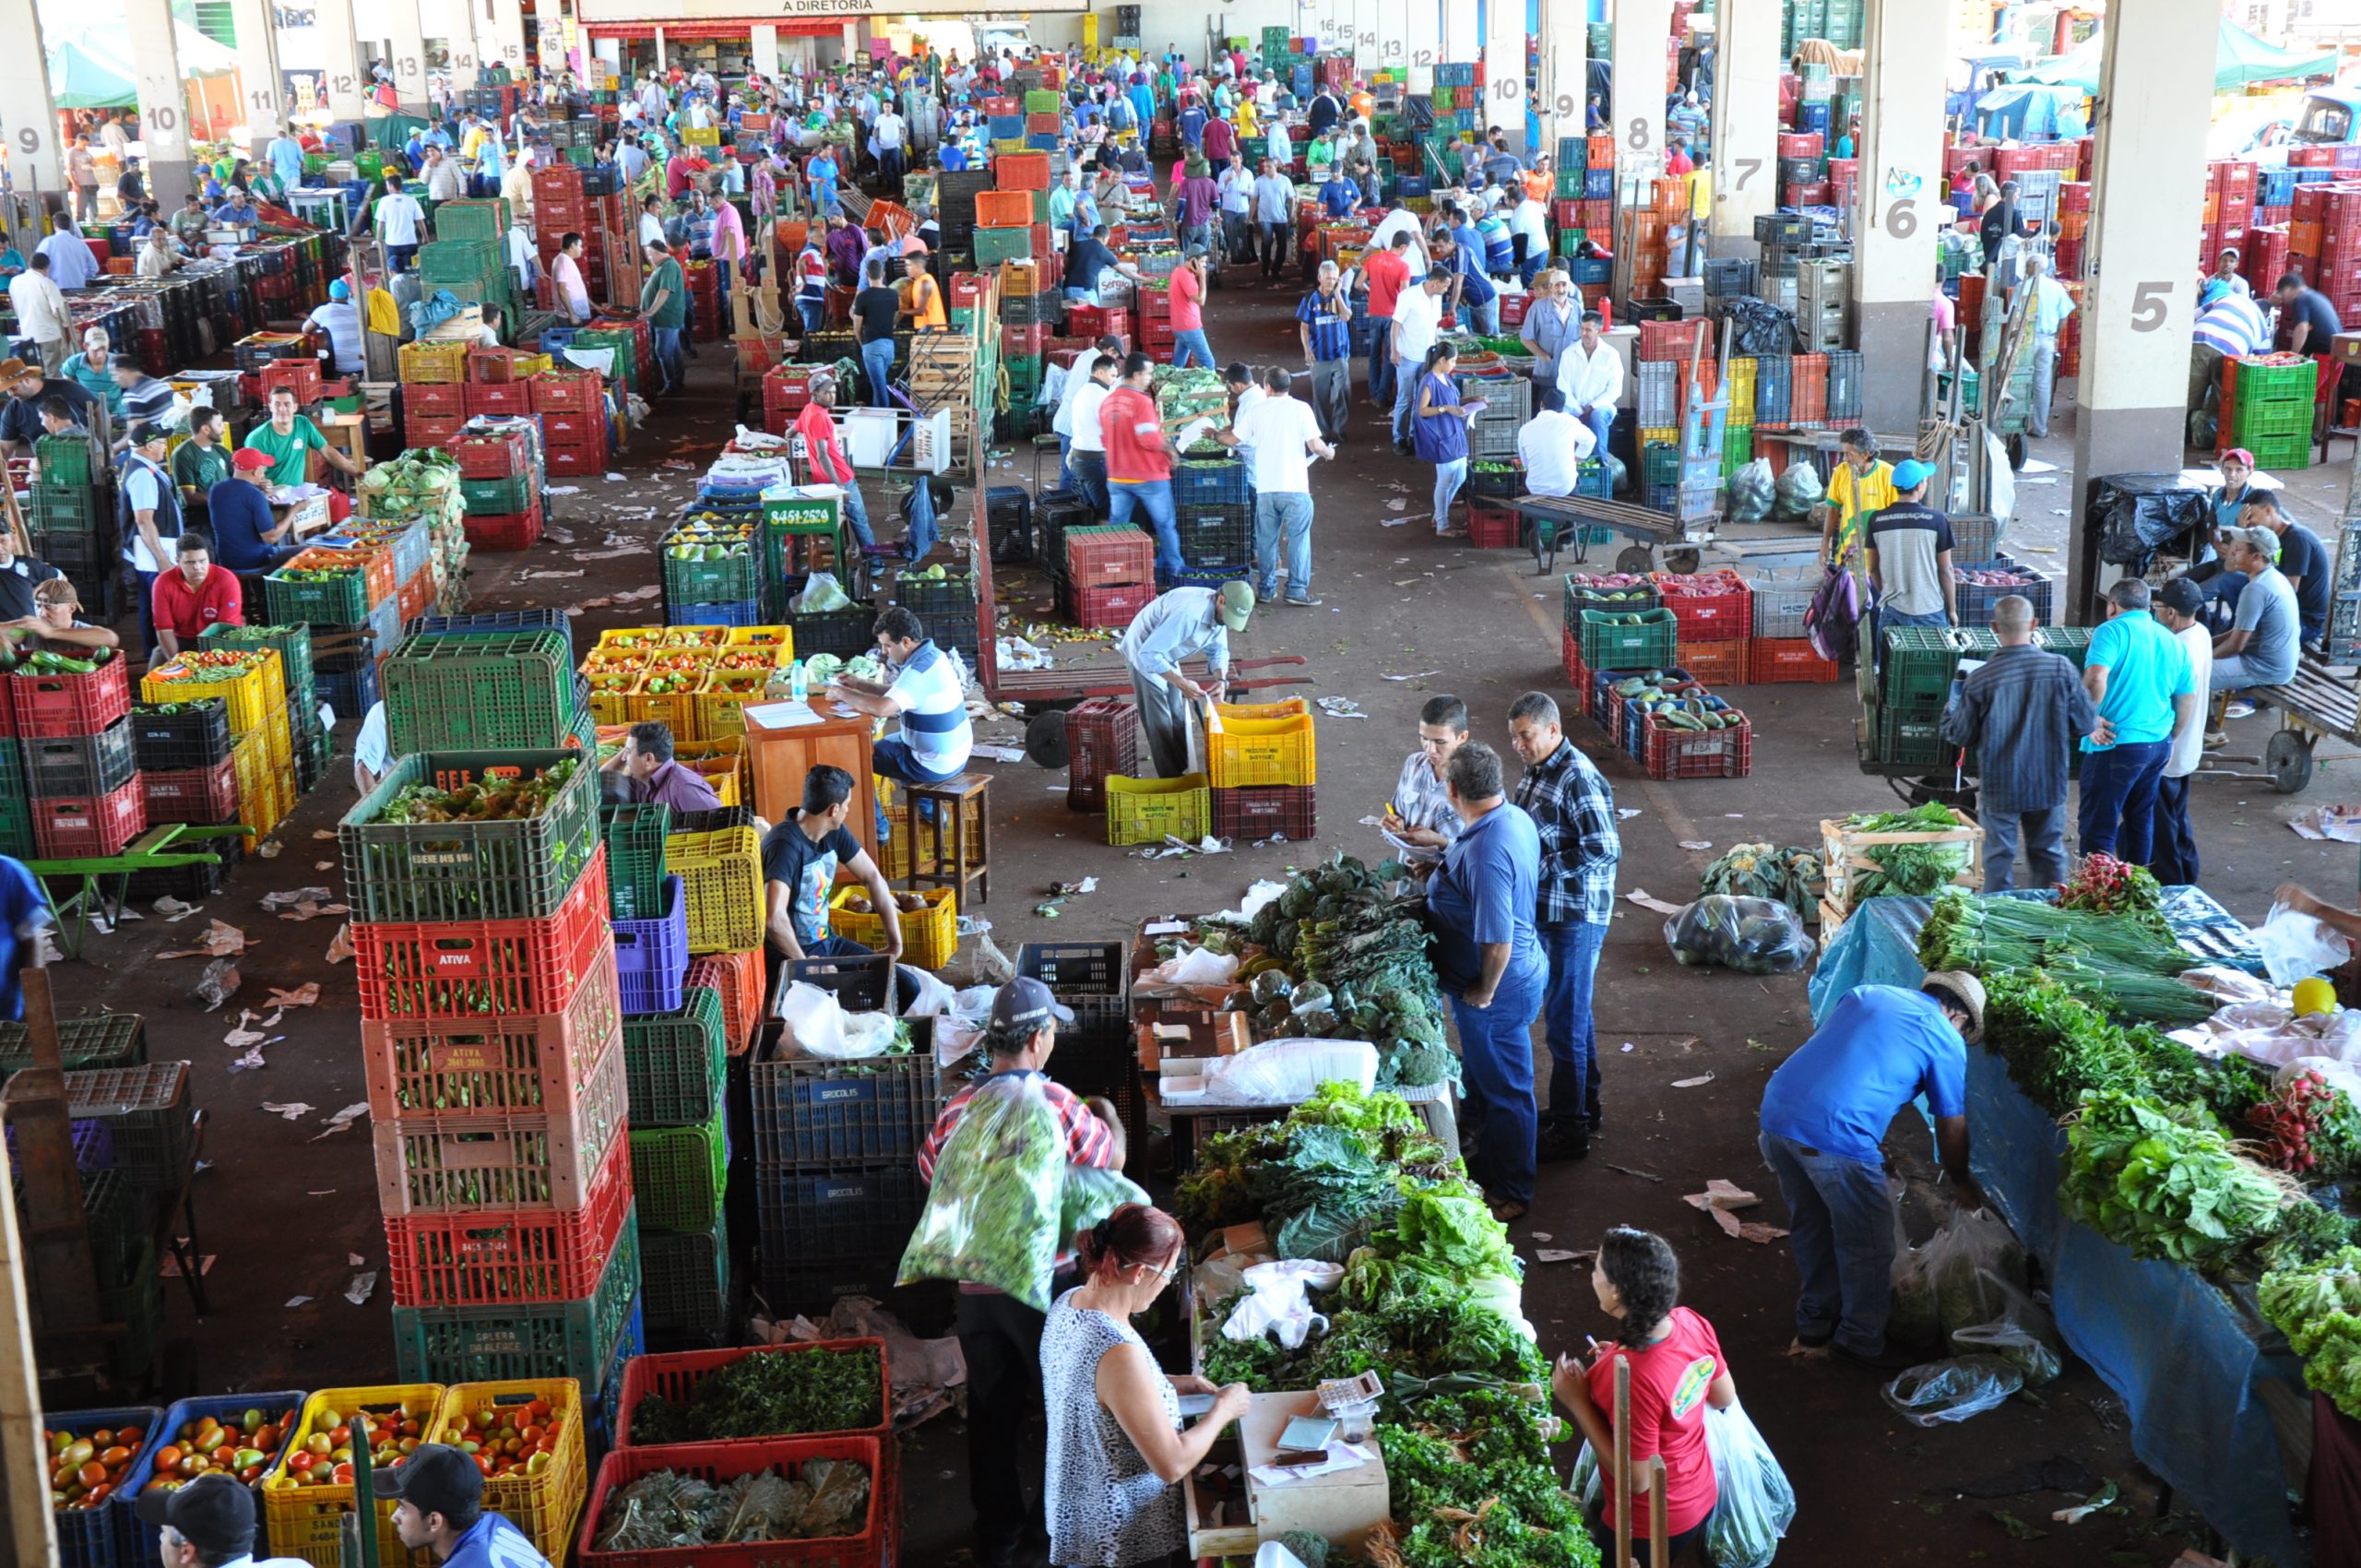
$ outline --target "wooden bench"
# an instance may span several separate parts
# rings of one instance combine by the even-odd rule
[[[2310,782],[2315,744],[2324,736],[2361,746],[2361,694],[2353,676],[2338,674],[2315,656],[2303,655],[2295,676],[2284,684],[2249,689],[2245,695],[2255,703],[2277,708],[2283,717],[2282,727],[2272,735],[2260,760],[2274,791],[2288,794],[2299,792]]]

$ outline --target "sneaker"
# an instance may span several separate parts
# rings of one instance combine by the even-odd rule
[[[2242,699],[2233,699],[2225,706],[2225,718],[2230,719],[2243,719],[2253,715],[2255,708],[2251,702]]]
[[[1290,597],[1284,600],[1285,604],[1294,607],[1319,607],[1324,602],[1322,599],[1315,597],[1298,598]]]
[[[2206,733],[2202,739],[2202,750],[2218,750],[2225,748],[2228,743],[2228,737],[2225,731],[2216,731]]]

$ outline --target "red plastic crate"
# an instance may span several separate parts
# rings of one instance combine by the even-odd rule
[[[687,1404],[706,1376],[718,1369],[756,1356],[825,1353],[874,1349],[880,1362],[879,1422],[873,1426],[848,1429],[842,1432],[806,1435],[890,1438],[893,1405],[890,1369],[884,1342],[878,1338],[850,1338],[647,1355],[632,1358],[625,1365],[611,1442],[618,1451],[662,1446],[631,1442],[631,1418],[641,1402],[654,1395],[677,1406]],[[736,1447],[776,1441],[772,1438],[718,1440],[712,1445]]]
[[[406,414],[404,422],[405,445],[411,449],[441,448],[446,450],[456,442],[466,422],[464,415],[429,416],[411,411]],[[410,386],[425,384],[404,384]]]
[[[60,797],[30,800],[34,839],[40,857],[47,861],[114,856],[147,828],[145,799],[137,776],[130,780],[108,795],[94,797]]]
[[[575,1561],[577,1568],[875,1568],[898,1562],[899,1508],[898,1451],[892,1443],[864,1436],[820,1436],[615,1450],[605,1456],[592,1479]],[[777,1468],[785,1475],[813,1458],[856,1461],[869,1467],[872,1478],[869,1503],[856,1532],[835,1538],[621,1551],[598,1551],[589,1544],[600,1535],[602,1514],[614,1494],[640,1478],[666,1468],[719,1486],[740,1476]]]
[[[466,386],[459,383],[404,383],[401,397],[406,416],[439,419],[464,418],[466,411]]]
[[[1672,611],[1679,629],[1680,655],[1685,665],[1691,642],[1712,643],[1748,636],[1751,627],[1751,588],[1735,573],[1726,568],[1699,574],[1651,573],[1650,581],[1656,587],[1663,607]]]
[[[466,412],[470,417],[487,415],[506,417],[528,415],[533,412],[530,382],[487,383],[471,382],[464,385]]]
[[[1065,537],[1066,579],[1075,590],[1151,583],[1155,575],[1155,542],[1148,534],[1134,529],[1128,532]]]
[[[450,448],[462,479],[505,479],[526,471],[530,455],[521,434],[494,436],[471,436],[459,440]],[[488,384],[473,384],[467,389],[470,399],[480,394]]]
[[[1169,322],[1170,315],[1170,300],[1169,289],[1148,289],[1141,291],[1135,297],[1143,324],[1153,324],[1159,321]]]
[[[1839,681],[1841,669],[1835,661],[1822,658],[1808,638],[1755,638],[1749,654],[1749,684],[1806,683],[1825,683]]]
[[[543,514],[537,501],[527,512],[517,514],[467,516],[463,525],[465,536],[471,547],[487,552],[514,552],[528,549],[540,539],[543,529]]]
[[[1520,541],[1522,517],[1512,508],[1470,500],[1468,510],[1469,541],[1473,547],[1480,549],[1515,549]]]
[[[160,771],[142,770],[137,776],[144,795],[146,818],[148,824],[179,823],[206,826],[224,824],[237,819],[239,802],[237,794],[234,758],[227,758],[204,769]]]
[[[1026,357],[1038,356],[1044,352],[1048,329],[1044,324],[1038,322],[1023,326],[1003,326],[1001,330],[1001,351],[1003,357]]]
[[[1105,803],[1105,779],[1109,775],[1133,776],[1137,770],[1137,727],[1135,707],[1120,696],[1088,698],[1067,711],[1065,719],[1069,779],[1066,802],[1070,810],[1100,811]]]
[[[1077,588],[1071,590],[1071,617],[1079,626],[1099,629],[1121,629],[1156,597],[1152,584],[1141,583],[1091,588]]]
[[[488,1016],[562,1014],[588,978],[601,969],[612,975],[605,848],[601,846],[553,916],[542,920],[432,923],[354,922],[355,976],[364,1019],[433,1018],[481,1020]]]
[[[260,371],[260,378],[266,398],[279,386],[290,386],[295,393],[299,405],[307,406],[319,400],[322,394],[322,382],[319,362],[315,359],[278,359],[267,362]]]
[[[764,954],[756,950],[706,955],[693,957],[684,978],[684,989],[704,987],[715,991],[722,1004],[726,1039],[732,1055],[745,1050],[760,1021],[765,1000],[765,966]]]
[[[1224,788],[1212,791],[1216,835],[1242,843],[1268,838],[1275,834],[1294,842],[1308,841],[1317,837],[1316,785]]]
[[[1599,698],[1599,710],[1595,717],[1612,741],[1621,746],[1626,731],[1628,701],[1614,690],[1612,680],[1603,686],[1594,678],[1591,683],[1594,695]],[[1667,695],[1707,695],[1707,688],[1684,669],[1673,668],[1663,671],[1663,678],[1656,683]],[[1624,672],[1613,672],[1619,679]],[[1632,671],[1643,675],[1646,671]]]
[[[131,696],[125,659],[119,651],[97,670],[87,674],[17,672],[6,679],[16,733],[27,739],[68,738],[99,734],[130,711]]]
[[[1709,641],[1690,642],[1684,632],[1679,649],[1680,663],[1691,679],[1711,689],[1746,684],[1749,672],[1748,660],[1750,637]],[[1748,624],[1742,612],[1738,625]]]
[[[564,445],[552,444],[546,451],[546,470],[552,477],[579,477],[602,475],[606,470],[609,453],[603,441]]]
[[[426,612],[434,600],[436,592],[435,579],[431,566],[421,566],[397,592],[397,614],[405,625],[411,620]]]
[[[552,446],[560,445],[582,445],[596,442],[603,446],[607,432],[607,421],[602,410],[585,412],[570,410],[542,412],[540,417],[545,442]]]
[[[597,414],[604,408],[600,377],[595,372],[556,369],[535,375],[523,384],[529,391],[533,411],[544,414],[562,412]]]
[[[628,1138],[617,1140],[591,1182],[588,1201],[579,1211],[534,1206],[456,1216],[386,1218],[393,1304],[405,1307],[488,1306],[553,1303],[582,1300],[594,1294],[628,1218],[633,1197]]]
[[[1642,321],[1639,325],[1639,360],[1688,362],[1693,345],[1705,339],[1711,325],[1705,318]],[[1713,351],[1708,341],[1705,352]]]
[[[599,1057],[583,1070],[575,1094],[528,1111],[492,1115],[466,1112],[405,1111],[397,1117],[373,1114],[371,1131],[381,1213],[389,1218],[464,1217],[532,1204],[571,1213],[584,1208],[608,1158],[620,1146],[628,1151],[626,1063],[618,1028]]]
[[[1576,695],[1577,705],[1587,710],[1590,698],[1590,672],[1580,655],[1578,642],[1572,632],[1561,629],[1561,665]]]
[[[1745,778],[1751,774],[1751,723],[1741,721],[1736,728],[1702,731],[1686,731],[1663,725],[1653,713],[1644,718],[1645,742],[1644,766],[1649,778],[1662,780],[1705,778]]]
[[[432,1112],[433,1106],[463,1100],[465,1108],[444,1115],[570,1114],[583,1084],[622,1033],[612,958],[602,945],[599,961],[561,1012],[479,1016],[465,1018],[362,1020],[362,1032],[364,1074],[373,1118],[380,1120]]]
[[[1042,150],[998,154],[991,162],[1000,191],[1030,191],[1050,189],[1050,157]]]

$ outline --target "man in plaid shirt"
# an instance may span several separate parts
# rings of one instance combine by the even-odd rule
[[[1026,1500],[1026,1475],[1041,1470],[1042,1453],[1025,1453],[1043,1386],[1038,1355],[1046,1315],[991,1287],[961,1282],[955,1325],[967,1367],[970,1493],[976,1515],[976,1554],[981,1568],[1011,1568],[1047,1539],[1042,1499]],[[1020,976],[1002,987],[994,1000],[984,1039],[993,1076],[955,1095],[943,1108],[919,1153],[919,1174],[931,1184],[942,1152],[976,1093],[1013,1075],[1040,1075],[1055,1046],[1058,1025],[1073,1023],[1075,1016],[1038,980]],[[1041,1085],[1065,1132],[1069,1164],[1119,1170],[1125,1151],[1111,1124],[1063,1086],[1044,1078]],[[1057,1254],[1052,1296],[1072,1284],[1074,1255],[1069,1247]]]
[[[1512,746],[1526,766],[1513,798],[1534,819],[1542,843],[1536,928],[1548,965],[1544,1017],[1552,1066],[1548,1102],[1540,1114],[1542,1158],[1583,1158],[1588,1154],[1591,1134],[1600,1126],[1599,1074],[1592,1005],[1595,973],[1611,916],[1620,844],[1611,788],[1595,766],[1561,734],[1560,709],[1548,695],[1533,690],[1515,699],[1508,712]]]

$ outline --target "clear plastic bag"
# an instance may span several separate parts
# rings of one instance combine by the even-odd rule
[[[2060,1357],[2053,1343],[2054,1328],[2043,1333],[2048,1315],[2028,1302],[2032,1313],[2023,1318],[2004,1318],[1955,1329],[1951,1336],[1952,1349],[1961,1355],[1991,1356],[2009,1362],[2022,1372],[2026,1386],[2038,1386],[2055,1379],[2062,1370]]]
[[[2299,913],[2284,905],[2274,905],[2266,920],[2253,933],[2269,976],[2275,984],[2285,988],[2308,976],[2324,973],[2347,962],[2351,955],[2351,944],[2310,915]]]
[[[1707,1406],[1704,1413],[1705,1437],[1714,1467],[1719,1499],[1708,1522],[1704,1545],[1708,1558],[1719,1568],[1769,1568],[1797,1509],[1795,1493],[1777,1459],[1739,1404],[1734,1402],[1726,1408]]]
[[[1889,1406],[1906,1420],[1921,1427],[1962,1421],[2006,1401],[2024,1385],[2023,1373],[2011,1362],[1994,1356],[1972,1355],[1928,1363],[1907,1370],[1880,1390]]]
[[[1817,473],[1809,463],[1789,464],[1774,483],[1774,515],[1786,517],[1803,517],[1809,516],[1812,508],[1824,499],[1824,493]]]
[[[1768,517],[1774,503],[1776,481],[1767,458],[1756,458],[1744,465],[1730,477],[1727,486],[1730,520],[1735,521],[1761,521]]]
[[[1065,1239],[1061,1230],[1068,1163],[1065,1134],[1038,1074],[1006,1074],[990,1080],[972,1096],[941,1152],[927,1202],[902,1258],[898,1284],[943,1278],[989,1286],[1046,1313],[1052,1266]]]
[[[1120,1171],[1076,1165],[1066,1169],[1058,1233],[1068,1242],[1128,1203],[1150,1206],[1154,1199],[1142,1188]]]
[[[1796,973],[1809,962],[1817,947],[1793,909],[1776,900],[1710,894],[1688,905],[1667,920],[1662,932],[1676,958],[1684,965],[1723,967],[1746,974],[1771,975]]]
[[[2024,1253],[2006,1222],[1989,1211],[1953,1214],[1926,1244],[1914,1250],[1897,1249],[1893,1278],[1895,1304],[1888,1334],[1914,1344],[1933,1344],[1960,1330],[2002,1319],[2020,1320],[2037,1311],[2031,1302]]]

